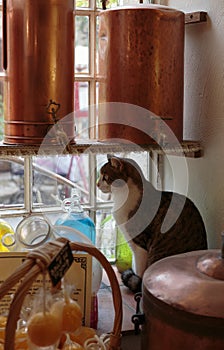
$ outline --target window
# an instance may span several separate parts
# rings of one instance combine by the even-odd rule
[[[110,215],[112,204],[109,198],[102,195],[96,188],[97,172],[106,159],[105,155],[82,154],[82,155],[53,156],[41,157],[43,156],[9,157],[0,159],[0,216],[5,217],[16,226],[23,216],[31,213],[41,213],[51,219],[53,224],[55,219],[61,212],[61,201],[71,195],[71,189],[76,186],[81,192],[81,201],[84,207],[95,221],[97,233],[96,245],[104,252],[109,259],[113,260],[116,234],[115,224]],[[98,14],[102,6],[101,0],[76,0],[75,19],[75,103],[77,138],[89,138],[88,129],[89,121],[96,119],[95,109],[88,107],[97,105],[98,94],[97,90],[98,86],[96,74],[97,70],[97,44]],[[0,139],[3,139],[3,84],[4,74],[1,63],[0,82]],[[144,153],[141,157],[148,171],[148,154]],[[116,0],[112,0],[107,7],[117,6]],[[0,28],[0,38],[2,38],[2,28]]]

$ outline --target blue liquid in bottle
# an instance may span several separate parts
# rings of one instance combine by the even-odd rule
[[[80,194],[76,189],[72,189],[71,197],[64,200],[62,204],[62,208],[65,212],[61,217],[56,220],[55,226],[65,226],[76,229],[85,235],[95,246],[96,234],[95,225],[91,218],[87,214],[82,207],[80,203]],[[97,292],[92,290],[91,301],[91,314],[90,327],[97,328],[98,313],[97,298]],[[76,241],[75,233],[66,232],[66,238],[72,241]],[[96,271],[92,273],[96,273]]]
[[[54,225],[59,226],[65,226],[73,228],[79,231],[91,240],[95,246],[96,234],[95,225],[93,221],[87,214],[82,207],[80,203],[80,197],[79,193],[76,189],[72,189],[71,198],[67,198],[63,201],[62,206],[63,211],[66,213],[61,216],[63,217],[58,218]],[[75,240],[72,233],[69,233],[65,236],[71,241]]]

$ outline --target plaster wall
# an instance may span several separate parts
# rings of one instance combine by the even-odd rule
[[[185,81],[184,104],[184,139],[200,140],[204,150],[203,158],[193,159],[187,158],[188,172],[188,196],[196,203],[200,210],[205,221],[208,234],[210,248],[219,248],[221,244],[221,239],[220,235],[224,228],[224,0],[164,0],[156,3],[169,6],[187,12],[191,12],[200,10],[208,12],[208,21],[205,23],[185,25]],[[177,175],[175,182],[175,189],[180,192],[184,192],[186,186],[185,177],[182,176],[183,172],[182,164],[177,157],[170,157],[172,160],[172,170],[169,164],[169,159],[166,159],[165,164],[166,173],[164,181],[165,188],[172,190],[173,182],[172,178],[172,171]]]

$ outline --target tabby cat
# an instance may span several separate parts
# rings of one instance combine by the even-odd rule
[[[113,215],[117,224],[123,233],[131,248],[133,253],[134,263],[133,268],[123,272],[121,276],[124,284],[135,293],[141,290],[142,278],[144,272],[147,267],[158,260],[165,257],[177,254],[195,250],[207,249],[207,240],[205,227],[201,216],[198,210],[192,201],[184,196],[173,192],[161,191],[155,189],[149,181],[147,181],[138,165],[134,160],[125,158],[119,158],[114,156],[108,155],[108,162],[101,167],[100,171],[100,175],[97,185],[103,193],[111,193],[114,202]]]

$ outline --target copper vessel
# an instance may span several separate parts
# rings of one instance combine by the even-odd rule
[[[141,107],[136,116],[131,119],[129,113],[125,114],[125,106],[121,106],[124,112],[121,118],[117,121],[109,106],[99,111],[99,140],[117,139],[128,140],[140,144],[158,142],[163,135],[165,142],[172,142],[172,135],[164,135],[163,124],[167,125],[178,140],[182,142],[183,134],[183,90],[184,68],[184,14],[180,11],[174,10],[164,6],[140,5],[110,9],[100,13],[99,42],[99,103],[108,103],[108,102],[129,104]],[[152,120],[146,118],[142,125],[138,126],[139,121],[145,113],[141,108],[153,112]]]
[[[6,72],[6,78],[4,84],[4,142],[11,144],[40,144],[55,121],[47,108],[51,100],[59,106],[57,119],[61,120],[74,110],[74,16],[73,12],[74,8],[73,0],[3,0],[3,67]],[[64,130],[70,140],[74,138],[74,128],[73,121],[63,123]]]
[[[209,251],[201,251],[186,253],[163,259],[150,266],[145,272],[143,280],[143,306],[146,322],[143,329],[142,342],[142,350],[181,350],[197,349],[206,350],[222,350],[224,346],[224,260],[219,250],[211,250]]]

